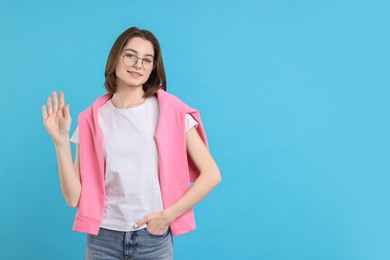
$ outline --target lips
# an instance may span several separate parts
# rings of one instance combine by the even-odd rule
[[[143,75],[139,73],[134,71],[127,71],[130,75],[136,78],[137,78],[142,76]]]

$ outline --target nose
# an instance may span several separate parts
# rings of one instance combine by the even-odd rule
[[[142,68],[142,64],[143,60],[142,58],[137,58],[137,59],[134,65],[133,66],[133,67],[138,68]],[[139,61],[140,59],[140,63]]]

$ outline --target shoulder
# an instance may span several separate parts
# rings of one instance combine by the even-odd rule
[[[197,110],[191,107],[179,98],[173,94],[167,92],[161,89],[157,92],[158,99],[160,103],[162,103],[166,104],[170,107],[175,109],[182,110],[185,112],[189,113],[190,112],[196,111]]]
[[[110,93],[106,93],[98,98],[87,108],[81,112],[80,112],[79,116],[79,120],[81,118],[87,118],[85,119],[92,117],[94,113],[97,113],[98,109],[108,101],[112,96],[112,94]]]

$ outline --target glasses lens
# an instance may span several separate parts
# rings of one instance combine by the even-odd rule
[[[149,58],[144,58],[146,59],[143,59],[142,63],[144,68],[147,70],[153,70],[155,66],[155,62],[154,60]]]
[[[137,61],[137,57],[135,55],[129,54],[124,54],[123,57],[123,61],[126,66],[134,66],[134,65]]]
[[[123,62],[126,66],[130,66],[130,67],[134,66],[137,62],[138,60],[137,56],[136,56],[132,54],[124,54],[123,57]],[[149,58],[143,58],[145,59],[141,59],[143,68],[147,70],[152,70],[156,67],[156,63],[153,59]]]

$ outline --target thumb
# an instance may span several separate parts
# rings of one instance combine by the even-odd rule
[[[142,226],[143,225],[148,223],[149,221],[149,217],[147,216],[145,217],[141,220],[137,221],[134,225],[134,228],[137,228]]]

